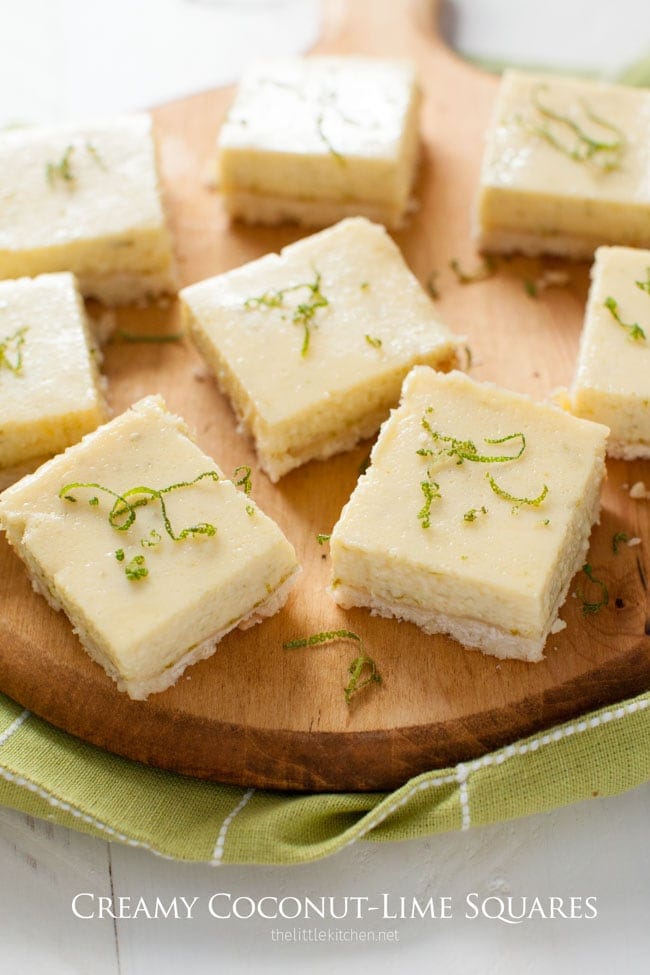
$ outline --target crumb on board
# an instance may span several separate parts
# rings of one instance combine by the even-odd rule
[[[97,316],[91,315],[88,316],[91,329],[97,342],[102,346],[107,343],[116,329],[117,323],[117,317],[115,311],[110,309],[100,312]]]
[[[564,287],[570,284],[571,280],[570,274],[567,271],[559,269],[548,269],[543,271],[541,275],[537,278],[536,283],[538,290],[543,290],[550,287]]]
[[[635,500],[650,500],[650,492],[643,481],[636,481],[629,490],[629,497]]]

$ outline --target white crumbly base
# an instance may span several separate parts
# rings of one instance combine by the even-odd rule
[[[479,649],[483,652],[501,659],[518,659],[530,662],[540,662],[544,657],[543,649],[549,634],[559,632],[558,615],[566,600],[572,579],[585,562],[589,546],[590,528],[599,522],[600,508],[599,490],[594,490],[588,527],[576,552],[565,582],[555,601],[545,630],[538,637],[527,637],[513,634],[501,628],[472,618],[453,616],[433,610],[406,604],[402,600],[393,603],[377,597],[367,589],[348,586],[340,582],[334,587],[329,587],[328,592],[337,604],[346,609],[356,606],[370,607],[371,614],[412,622],[429,634],[442,633],[452,637],[465,647]],[[594,479],[595,488],[599,487],[601,479]]]
[[[112,274],[79,276],[78,281],[80,290],[85,298],[94,298],[106,305],[121,305],[144,301],[162,294],[176,293],[178,284],[175,267],[171,266],[158,272],[140,273],[117,272]]]
[[[191,647],[159,675],[143,680],[126,680],[102,651],[83,626],[73,624],[73,631],[90,657],[99,664],[117,685],[118,690],[126,692],[132,700],[145,700],[153,693],[159,693],[176,683],[186,668],[210,656],[215,652],[217,644],[230,632],[236,628],[247,629],[269,617],[275,615],[284,605],[300,571],[298,566],[267,599],[242,616],[210,636],[200,643]],[[33,566],[27,562],[32,587],[38,594],[42,595],[55,611],[66,610],[59,600],[43,582],[35,571]],[[25,559],[25,553],[21,546],[18,553]]]
[[[607,452],[610,457],[624,460],[645,459],[650,459],[650,443],[641,441],[635,442],[630,442],[618,441],[609,439],[607,445]]]
[[[347,202],[322,200],[308,200],[297,198],[260,195],[244,191],[222,191],[223,206],[231,218],[241,220],[246,223],[272,226],[287,222],[294,222],[304,226],[315,227],[327,227],[347,217],[363,216],[392,230],[401,229],[404,225],[406,217],[414,209],[410,201],[403,210],[395,206],[386,206],[360,201]]]
[[[533,639],[513,635],[497,627],[469,618],[453,617],[443,613],[408,605],[401,601],[392,604],[379,599],[366,590],[355,589],[342,584],[328,590],[333,599],[344,609],[361,606],[370,608],[371,615],[397,619],[414,623],[428,634],[444,633],[450,636],[466,647],[476,648],[496,657],[521,659],[538,663],[543,657],[543,648],[546,637]]]
[[[529,257],[544,255],[556,256],[578,261],[592,259],[595,251],[602,241],[562,235],[544,235],[531,233],[493,230],[488,232],[476,227],[473,235],[479,252],[508,254],[519,253]]]

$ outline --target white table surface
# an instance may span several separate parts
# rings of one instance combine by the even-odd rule
[[[401,844],[362,843],[326,861],[298,868],[213,867],[172,863],[137,850],[97,840],[0,808],[0,975],[41,971],[49,975],[149,975],[262,972],[351,972],[364,963],[377,973],[441,971],[447,975],[547,975],[647,972],[650,949],[650,846],[648,842],[650,784],[623,796],[596,800],[506,824]],[[0,61],[0,124],[63,118],[145,106],[234,79],[246,58],[306,50],[318,33],[317,0],[2,0],[3,55]],[[456,0],[446,5],[446,33],[460,49],[481,56],[604,70],[609,76],[650,49],[646,0],[547,0],[542,6],[517,0]],[[207,911],[208,898],[217,891],[252,897],[404,896],[408,899],[448,896],[455,902],[452,920],[324,921],[322,927],[375,931],[393,929],[400,940],[391,944],[283,944],[273,941],[272,930],[293,928],[292,921],[216,920]],[[596,897],[596,919],[536,919],[512,926],[497,920],[464,918],[466,894],[542,898]],[[71,913],[71,898],[81,891],[114,898],[200,897],[195,919],[80,920]]]

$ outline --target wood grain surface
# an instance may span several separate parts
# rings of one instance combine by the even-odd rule
[[[650,463],[609,463],[601,524],[594,532],[589,560],[611,593],[608,606],[596,615],[583,616],[580,600],[570,596],[561,614],[569,626],[548,641],[545,661],[535,665],[495,660],[442,637],[426,636],[413,625],[370,617],[366,610],[341,611],[324,592],[329,579],[329,554],[316,543],[316,533],[330,531],[355,484],[369,444],[325,462],[310,463],[273,485],[258,470],[250,443],[237,432],[234,417],[188,340],[170,345],[109,344],[105,361],[111,405],[116,413],[147,393],[160,392],[196,431],[198,442],[226,471],[245,463],[254,468],[253,496],[294,542],[304,571],[284,611],[262,625],[226,636],[211,659],[188,670],[175,687],[144,702],[131,702],[82,650],[67,621],[33,593],[22,565],[3,539],[0,543],[0,688],[23,705],[79,737],[135,759],[188,774],[244,785],[295,790],[376,790],[396,787],[418,772],[475,757],[509,741],[650,686],[650,613],[647,593],[650,504],[631,500],[623,485],[650,478]],[[396,239],[411,267],[423,283],[437,270],[439,316],[465,337],[473,352],[472,375],[542,398],[572,376],[587,289],[588,266],[569,265],[570,284],[529,297],[524,284],[560,262],[519,259],[502,261],[490,279],[463,287],[448,268],[453,257],[469,268],[479,261],[469,236],[471,202],[477,183],[483,141],[497,82],[449,53],[435,33],[435,5],[402,1],[389,4],[352,0],[346,5],[330,3],[317,52],[410,57],[417,63],[424,91],[422,118],[423,157],[417,184],[418,209]],[[233,93],[231,89],[200,94],[155,110],[164,182],[183,285],[229,269],[304,236],[296,226],[268,229],[230,225],[205,177],[213,164],[215,136]],[[360,633],[384,680],[346,705],[343,692],[354,647],[344,643],[302,650],[282,650],[283,640],[341,626]],[[172,301],[168,306],[118,311],[118,327],[132,331],[178,331],[178,307]],[[642,539],[642,545],[612,551],[612,535],[621,530]]]

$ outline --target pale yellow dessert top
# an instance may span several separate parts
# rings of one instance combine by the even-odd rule
[[[18,425],[58,418],[61,423],[66,414],[74,414],[97,408],[99,398],[86,335],[84,310],[72,273],[58,273],[14,280],[0,281],[0,346],[4,347],[8,366],[0,361],[0,439],[4,424]]]
[[[375,385],[401,365],[408,366],[414,357],[440,350],[440,361],[450,357],[457,342],[437,317],[435,307],[405,263],[399,251],[384,229],[363,218],[352,218],[242,267],[184,289],[180,296],[267,422],[276,424],[327,402],[328,409],[351,390],[367,388],[369,398]],[[311,287],[318,281],[319,291],[326,304],[315,308],[307,323],[309,331],[308,348],[304,350],[306,328],[299,307],[317,302]]]
[[[213,635],[201,631],[220,600],[232,607],[232,618],[222,622],[231,626],[252,608],[250,592],[256,592],[261,602],[296,568],[295,552],[278,527],[258,509],[254,502],[222,476],[215,464],[187,436],[183,421],[167,412],[160,396],[143,400],[0,495],[0,522],[47,580],[51,595],[84,621],[84,626],[126,678],[154,674],[187,650],[189,644]],[[174,540],[166,530],[160,497],[138,506],[146,491],[132,496],[134,521],[126,531],[112,527],[109,514],[119,495],[137,486],[159,490],[194,479],[207,472],[213,475],[163,494],[171,531],[178,537],[189,528],[206,525],[205,533]],[[125,571],[135,557],[143,557],[148,571],[146,578],[130,581]],[[93,482],[97,487],[68,487],[65,493],[77,501],[60,497],[61,489],[74,482]],[[112,521],[123,525],[130,516],[124,512]],[[115,557],[121,548],[124,560]]]
[[[312,57],[279,59],[255,64],[243,76],[234,102],[219,135],[220,149],[252,150],[295,155],[330,155],[343,168],[345,157],[394,158],[398,154],[404,130],[405,120],[416,84],[414,66],[405,61],[352,57]]]
[[[123,238],[125,234],[155,230],[164,224],[157,177],[151,119],[147,114],[135,114],[86,124],[28,127],[0,133],[0,253],[61,246],[80,240],[117,237]],[[118,246],[126,246],[123,239]]]
[[[477,383],[458,371],[443,375],[425,367],[415,367],[405,381],[401,405],[383,427],[368,470],[361,479],[332,536],[332,552],[337,546],[369,552],[392,573],[399,564],[418,567],[422,573],[448,577],[449,601],[435,608],[478,619],[494,616],[494,607],[502,599],[506,618],[516,616],[505,603],[510,600],[531,602],[552,588],[557,561],[568,527],[592,484],[595,457],[603,458],[608,430],[604,426],[569,416],[561,411],[487,383]],[[517,503],[495,493],[486,475],[490,474],[499,489],[517,499],[541,499],[537,505]],[[473,587],[469,603],[463,589],[464,580],[477,584],[487,607],[485,615]],[[430,527],[424,527],[426,497],[421,483],[431,484]],[[483,462],[466,459],[473,453],[484,458]],[[514,458],[504,462],[486,460],[502,456]],[[393,597],[410,600],[408,592]],[[499,444],[487,442],[510,437]],[[417,453],[432,450],[431,457]]]
[[[618,201],[622,203],[650,205],[650,92],[599,82],[534,75],[508,70],[503,77],[496,104],[494,122],[488,139],[481,180],[483,187],[496,187],[548,195]],[[620,143],[620,149],[610,152],[598,151],[585,161],[577,161],[556,147],[539,131],[544,129],[566,149],[583,154],[589,147],[564,123],[549,117],[549,111],[566,117],[591,139],[597,142]],[[598,123],[597,119],[615,126],[615,131]]]
[[[643,397],[650,403],[650,250],[620,247],[602,247],[597,250],[592,275],[592,280],[574,387],[595,389],[625,396]],[[614,299],[620,323],[605,303],[610,298]],[[634,330],[635,324],[644,334]]]

